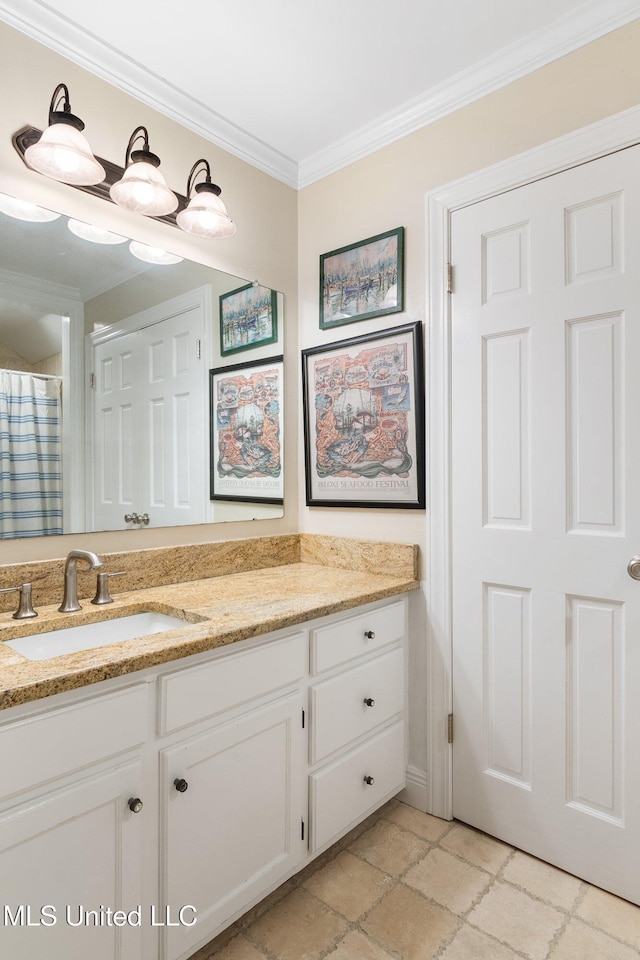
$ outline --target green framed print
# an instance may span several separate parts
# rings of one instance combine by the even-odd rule
[[[220,295],[220,348],[222,357],[276,342],[277,338],[277,292],[256,283],[252,283],[224,294]]]
[[[320,256],[320,328],[325,329],[340,325],[403,311],[404,307],[404,227],[400,227]]]

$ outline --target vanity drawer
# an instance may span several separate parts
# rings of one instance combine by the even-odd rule
[[[404,650],[399,646],[387,652],[312,686],[310,693],[311,721],[310,763],[315,763],[347,744],[365,734],[402,711],[404,706]],[[369,706],[365,700],[373,700]]]
[[[224,711],[241,705],[300,680],[306,674],[306,645],[304,633],[299,633],[277,640],[273,640],[247,650],[234,650],[232,643],[223,654],[211,661],[162,677],[160,683],[159,733],[165,734],[216,715]]]
[[[142,683],[125,690],[34,717],[0,726],[0,751],[4,769],[11,771],[11,777],[2,777],[0,781],[0,796],[7,797],[121,753],[144,743],[147,735],[148,717],[148,684]]]
[[[363,614],[341,620],[332,624],[312,631],[311,640],[311,672],[317,674],[358,657],[372,652],[385,645],[402,638],[405,634],[405,602],[401,600]]]
[[[310,776],[310,800],[311,826],[310,849],[314,851],[322,847],[335,838],[390,796],[404,788],[405,767],[404,752],[404,724],[400,722],[388,728],[355,750]],[[367,783],[364,777],[373,777],[373,783]]]

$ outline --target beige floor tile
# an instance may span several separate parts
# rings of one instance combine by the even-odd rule
[[[458,914],[466,913],[489,885],[492,879],[488,874],[440,849],[433,849],[403,877],[403,882],[421,892],[425,895]]]
[[[496,874],[511,853],[513,848],[476,830],[461,824],[456,824],[444,837],[440,842],[441,846],[474,864]]]
[[[210,953],[206,954],[206,960],[231,960],[265,960],[264,953],[251,944],[242,934],[234,938],[229,944],[219,949],[215,949]]]
[[[315,960],[346,932],[348,924],[303,889],[296,889],[245,930],[246,937],[260,948],[282,960]]]
[[[384,818],[393,822],[402,827],[411,831],[423,839],[432,842],[436,842],[451,828],[452,823],[422,812],[399,801],[397,801],[384,812]]]
[[[418,837],[411,834],[385,819],[381,819],[369,830],[356,839],[348,848],[351,852],[367,861],[374,866],[393,876],[397,877],[415,862],[426,854],[429,848],[428,844]]]
[[[385,948],[402,956],[403,960],[431,960],[442,944],[452,936],[458,922],[451,914],[439,906],[430,903],[416,892],[398,882],[362,922],[362,927],[370,937]]]
[[[511,886],[497,881],[469,915],[468,921],[490,935],[523,953],[532,960],[545,960],[551,942],[559,931],[565,920],[565,916],[555,909],[532,898]]]
[[[389,876],[376,868],[347,851],[342,851],[337,857],[305,881],[303,886],[315,896],[352,921],[356,920],[364,913],[380,898],[393,882]]]
[[[589,887],[587,893],[576,913],[593,925],[619,939],[627,942],[635,947],[640,949],[640,907],[595,887]]]
[[[604,933],[590,927],[578,920],[571,920],[560,938],[556,947],[550,954],[548,960],[638,960],[638,952],[634,949],[618,942]]]
[[[394,960],[391,955],[359,931],[351,931],[338,945],[334,951],[327,955],[326,960]]]
[[[575,877],[544,862],[517,850],[514,856],[505,867],[503,874],[504,879],[525,889],[530,893],[559,907],[569,910],[574,905],[582,885],[581,881]]]
[[[520,960],[520,955],[483,933],[464,924],[441,956],[440,960]]]

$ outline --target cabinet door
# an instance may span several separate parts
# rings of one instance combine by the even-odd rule
[[[135,911],[142,901],[142,822],[145,811],[135,814],[129,809],[128,799],[139,796],[142,781],[140,764],[132,763],[73,784],[0,815],[0,957],[28,960],[139,960],[141,953],[141,930],[147,918],[141,917],[139,926],[133,914],[122,927],[108,922],[108,910]]]
[[[292,872],[301,859],[306,845],[302,838],[304,735],[302,728],[302,695],[297,691],[162,753],[161,781],[165,786],[163,810],[164,853],[163,900],[173,917],[187,904],[196,908],[198,924],[164,928],[161,958],[168,960],[183,956],[192,947],[208,940],[224,922]]]

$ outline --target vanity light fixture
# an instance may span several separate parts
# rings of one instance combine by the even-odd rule
[[[230,218],[223,202],[220,198],[221,188],[211,181],[210,165],[206,159],[199,159],[193,166],[189,174],[186,194],[189,205],[177,215],[176,220],[179,227],[187,233],[204,238],[225,238],[235,235],[237,228],[235,222]],[[205,173],[205,180],[195,184],[196,176]]]
[[[24,155],[26,163],[34,169],[47,177],[76,186],[95,185],[105,179],[106,171],[94,156],[88,142],[82,132],[85,125],[78,117],[71,113],[68,88],[65,84],[58,84],[53,94],[49,110],[49,126],[42,134],[37,142],[27,148]],[[58,109],[62,100],[62,110]]]
[[[21,200],[6,194],[0,194],[0,212],[19,220],[30,222],[36,222],[40,223],[53,221],[59,218],[60,214],[54,212],[30,202]]]
[[[169,265],[181,262],[183,258],[168,252],[161,248],[144,244],[138,241],[131,241],[129,245],[130,252],[139,259],[147,263],[159,265]]]
[[[120,244],[126,242],[127,238],[119,235],[107,230],[85,222],[73,219],[69,219],[67,225],[69,230],[78,237],[93,243],[112,245]]]
[[[176,210],[179,202],[177,197],[168,187],[162,174],[159,170],[160,158],[149,150],[148,132],[144,126],[139,126],[133,132],[128,143],[125,159],[125,168],[122,178],[110,187],[110,198],[118,205],[127,210],[149,216],[164,216]],[[134,145],[139,139],[143,142],[142,148],[133,150]]]

